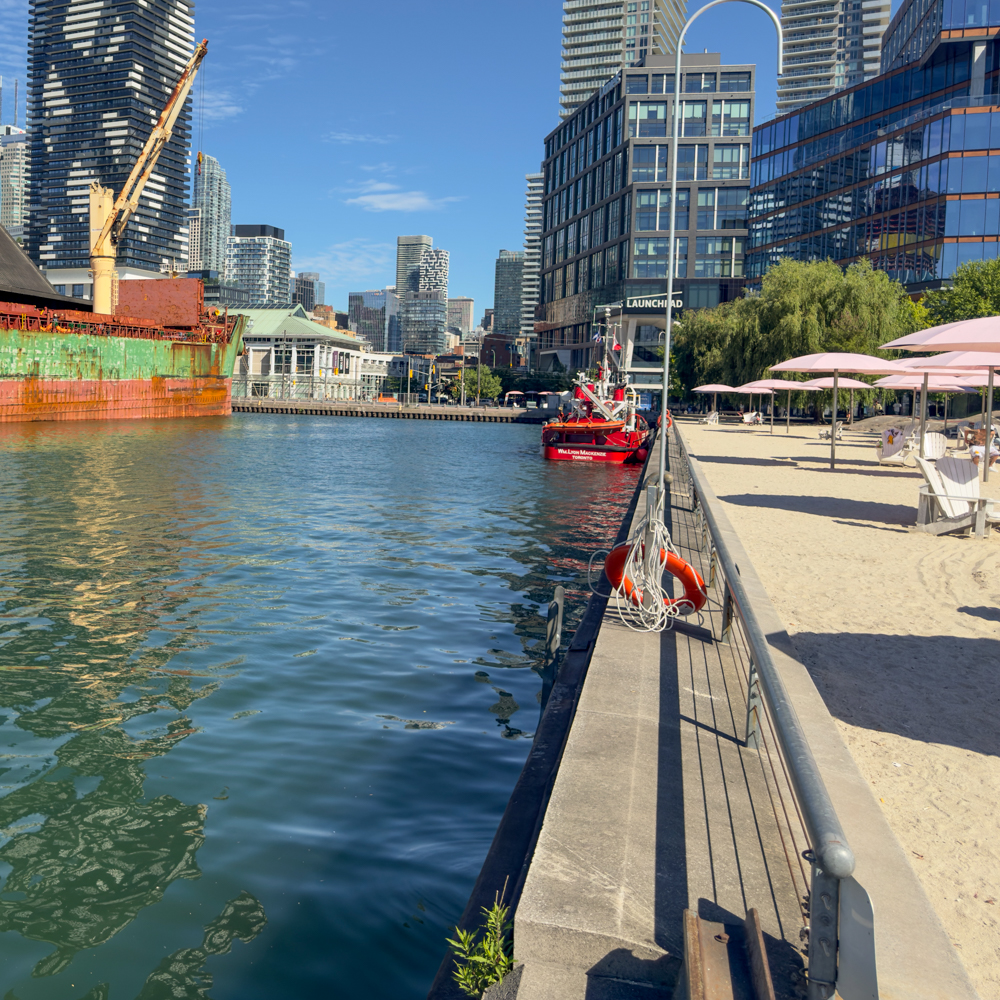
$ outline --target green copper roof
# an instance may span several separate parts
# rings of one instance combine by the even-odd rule
[[[259,337],[290,336],[331,338],[340,347],[361,351],[361,343],[356,339],[330,329],[318,323],[309,320],[301,303],[293,307],[254,309],[242,309],[238,311],[252,322],[252,326],[244,332],[246,336]]]

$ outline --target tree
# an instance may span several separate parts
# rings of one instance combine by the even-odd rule
[[[990,261],[970,262],[960,265],[954,275],[952,288],[928,292],[922,301],[931,323],[935,325],[967,319],[1000,315],[1000,260],[996,259]]]
[[[785,257],[763,277],[760,291],[711,309],[686,313],[675,342],[681,378],[686,389],[708,382],[720,382],[736,386],[768,375],[769,366],[791,357],[824,351],[845,351],[878,355],[882,343],[926,326],[926,312],[912,302],[901,285],[863,259],[843,270],[832,261],[801,262]]]
[[[502,393],[502,379],[489,368],[484,366],[480,369],[474,366],[464,368],[465,393],[467,402],[474,401],[477,395],[477,371],[479,380],[478,385],[478,394],[481,398],[495,399]],[[462,379],[456,378],[448,385],[448,390],[452,398],[460,399]]]

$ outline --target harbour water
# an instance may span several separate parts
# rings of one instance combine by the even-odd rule
[[[461,912],[526,754],[537,719],[545,607],[557,582],[567,587],[567,635],[586,604],[586,556],[612,540],[637,480],[637,469],[543,462],[536,427],[235,414],[231,419],[120,423],[4,425],[0,433],[0,994],[10,1000],[79,1000],[403,998],[422,998],[442,956],[446,932]]]

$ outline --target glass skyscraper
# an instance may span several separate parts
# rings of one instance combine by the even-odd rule
[[[120,192],[194,48],[193,4],[188,0],[151,0],[114,8],[56,0],[34,0],[30,6],[27,116],[30,138],[30,162],[26,248],[32,260],[43,267],[52,281],[89,284],[89,185],[93,180]],[[148,276],[187,262],[187,230],[188,160],[190,145],[190,102],[178,117],[173,133],[118,244],[118,273]]]
[[[231,191],[226,172],[215,158],[206,154],[200,154],[201,163],[194,168],[192,207],[200,210],[200,264],[195,269],[192,256],[192,269],[224,272],[227,244],[231,231]]]
[[[495,283],[493,332],[511,340],[519,336],[521,325],[522,284],[523,275],[524,255],[523,251],[513,251],[501,250],[495,265]]]
[[[883,39],[883,73],[874,79],[761,126],[754,131],[747,275],[756,280],[785,255],[800,260],[832,259],[843,266],[864,257],[915,292],[947,284],[960,263],[996,259],[1000,248],[1000,156],[989,155],[1000,148],[1000,44],[986,33],[1000,27],[1000,7],[940,0],[904,0]]]

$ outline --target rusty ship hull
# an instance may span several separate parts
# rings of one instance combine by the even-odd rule
[[[231,413],[231,380],[236,359],[242,350],[243,317],[205,312],[200,287],[193,289],[186,279],[174,282],[147,281],[122,284],[162,287],[154,290],[130,288],[129,314],[109,316],[63,309],[49,310],[19,303],[0,302],[0,422],[171,418],[227,415]]]

